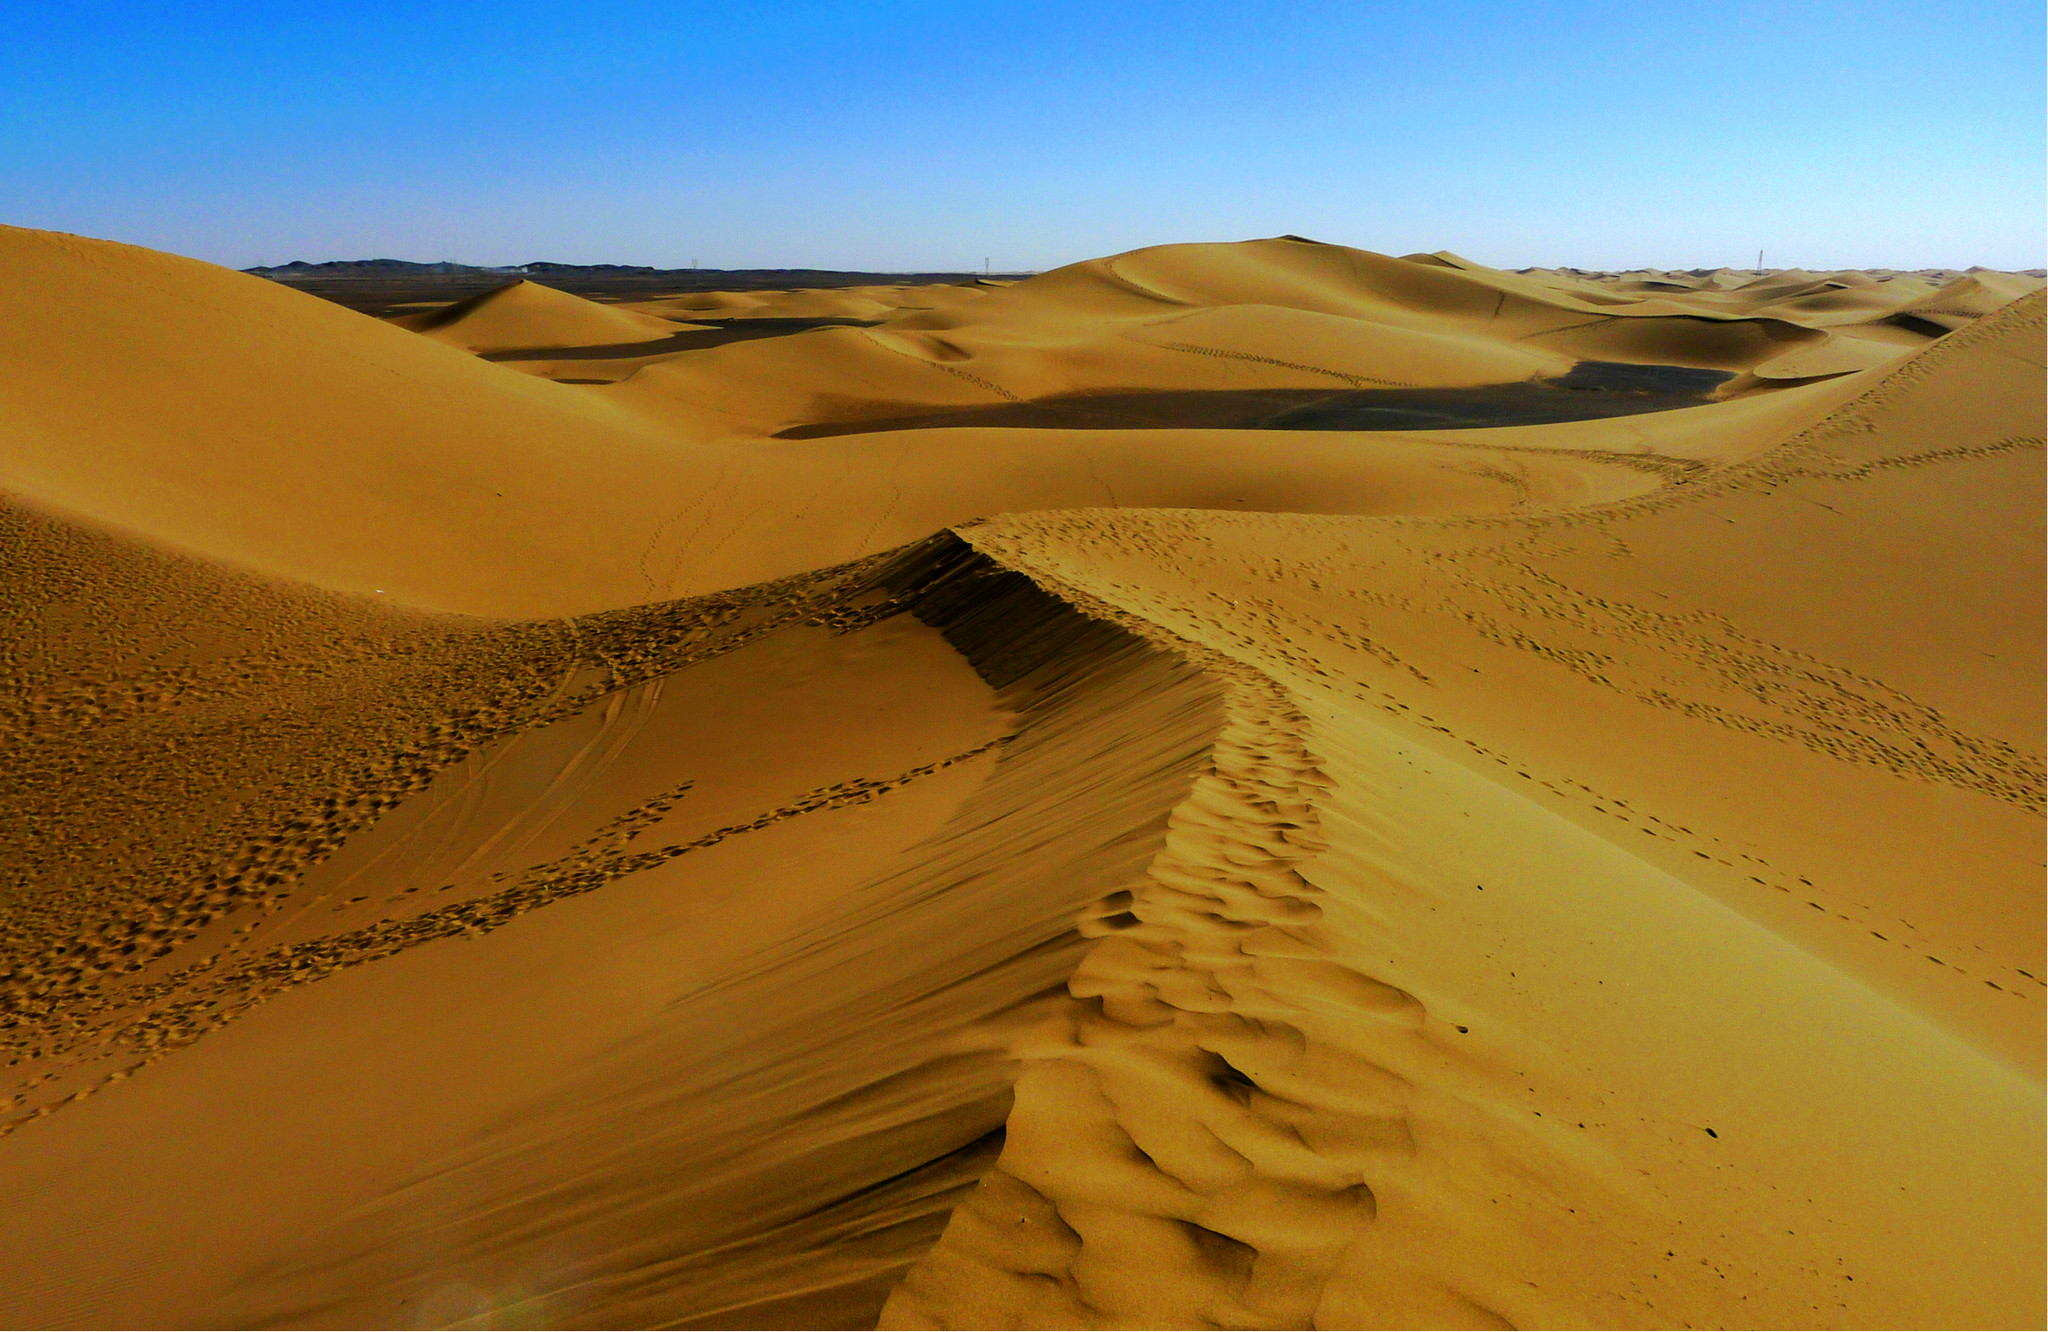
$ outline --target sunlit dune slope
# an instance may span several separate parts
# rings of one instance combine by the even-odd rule
[[[320,585],[432,607],[482,611],[622,604],[647,587],[617,533],[650,530],[672,511],[655,498],[661,477],[676,477],[675,457],[661,433],[594,396],[508,372],[460,351],[255,278],[133,247],[10,228],[0,232],[0,354],[10,368],[2,395],[9,429],[0,487],[31,503],[132,531],[152,540]]]
[[[428,316],[501,361],[209,267],[104,242],[4,230],[0,663],[0,1045],[0,1324],[44,1326],[2038,1326],[2043,1313],[2041,573],[2043,296],[2032,278],[1501,273],[1445,253],[1394,258],[1294,239],[1142,250],[1012,283],[682,297],[615,308],[520,288]],[[1386,391],[1446,414],[1407,430],[1142,424],[1144,397],[1352,407]],[[1662,366],[1712,390],[1672,409],[1482,428],[1456,413],[1500,394],[1618,393]],[[1039,424],[948,425],[986,406]],[[640,334],[719,320],[666,347]]]

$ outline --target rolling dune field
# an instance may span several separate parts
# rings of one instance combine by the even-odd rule
[[[0,1325],[267,1327],[2038,1327],[2044,1322],[2043,280],[2022,274],[1497,271],[1445,253],[1392,257],[1296,238],[1146,249],[1019,279],[589,299],[527,282],[378,320],[261,278],[112,242],[0,227],[0,547],[6,572],[0,733]]]

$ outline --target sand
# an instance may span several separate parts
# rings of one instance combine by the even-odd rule
[[[0,1324],[28,1326],[2039,1326],[2043,1311],[2042,281],[2023,275],[1500,272],[1445,253],[1394,258],[1297,239],[1147,249],[1017,281],[589,300],[529,283],[380,321],[246,275],[104,241],[0,230],[6,713]]]

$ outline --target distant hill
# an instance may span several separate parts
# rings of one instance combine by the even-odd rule
[[[254,275],[284,281],[314,279],[355,278],[385,278],[409,276],[512,273],[523,271],[518,269],[496,269],[447,261],[423,263],[385,258],[311,263],[301,260],[278,266],[259,266],[241,270]]]

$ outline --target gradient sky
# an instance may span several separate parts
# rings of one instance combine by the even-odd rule
[[[0,48],[0,221],[124,240],[232,265],[362,257],[900,270],[1034,270],[1148,244],[1294,233],[1396,254],[1443,248],[1498,266],[1751,266],[1761,246],[1769,266],[2038,266],[2044,263],[2043,5],[2019,3],[1496,3],[1485,0],[1373,3],[773,3],[142,5],[14,1]]]

